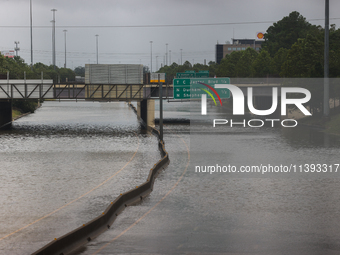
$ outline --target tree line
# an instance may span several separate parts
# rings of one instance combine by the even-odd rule
[[[85,67],[80,67],[82,66],[77,67],[73,70],[69,68],[63,68],[55,67],[52,65],[46,65],[40,62],[34,64],[32,67],[23,61],[22,57],[16,56],[12,58],[5,57],[0,54],[0,78],[3,79],[7,78],[7,72],[9,72],[9,79],[24,79],[24,76],[26,76],[26,79],[41,79],[41,74],[43,71],[43,79],[51,79],[55,82],[75,81],[75,76],[85,76]]]
[[[324,77],[324,28],[311,24],[298,12],[294,11],[279,21],[270,26],[264,35],[264,40],[259,53],[250,47],[242,51],[234,51],[223,58],[219,65],[212,61],[207,65],[196,64],[192,66],[188,61],[182,65],[178,65],[174,63],[170,66],[163,67],[157,72],[165,72],[170,81],[175,76],[176,72],[182,72],[186,70],[209,70],[211,78],[215,76],[219,77],[260,78],[266,77],[305,78],[320,78]],[[340,29],[336,29],[335,25],[331,25],[329,37],[330,46],[329,55],[329,78],[340,78]],[[314,113],[322,112],[323,92],[323,85],[309,85],[306,88],[310,90],[312,95],[309,105]],[[330,96],[335,99],[340,99],[340,84],[333,84],[330,88]]]
[[[259,53],[250,47],[242,51],[234,51],[223,58],[219,64],[212,61],[205,65],[198,63],[192,65],[189,61],[185,61],[183,65],[173,64],[161,67],[157,72],[166,73],[167,83],[171,83],[177,72],[208,70],[211,77],[230,77],[251,78],[274,77],[305,78],[321,78],[324,74],[324,28],[311,24],[298,12],[294,11],[279,21],[270,26],[264,35],[264,42]],[[67,68],[61,68],[50,66],[40,63],[36,63],[32,67],[24,62],[20,57],[8,58],[0,55],[0,78],[5,78],[8,70],[10,79],[23,79],[26,72],[26,79],[40,79],[42,71],[45,79],[53,79],[54,82],[74,81],[76,75],[84,76],[85,71],[83,67],[78,67],[74,70]],[[329,74],[331,78],[340,77],[340,29],[336,29],[335,25],[331,25],[329,39],[330,43],[329,60]],[[322,86],[314,86],[310,88],[312,95],[311,103],[316,111],[322,111],[322,106],[323,90]],[[340,99],[340,85],[335,84],[331,86],[331,97]]]
[[[74,71],[68,68],[63,68],[53,67],[52,65],[48,66],[42,63],[35,63],[32,67],[24,62],[24,60],[18,56],[11,58],[5,57],[0,54],[0,79],[7,79],[7,71],[9,74],[9,79],[24,79],[26,76],[26,79],[41,79],[41,75],[43,72],[43,79],[51,79],[55,82],[75,81],[75,75],[84,76],[85,72],[85,67],[77,67]],[[34,100],[13,100],[13,109],[15,109],[22,113],[34,112],[38,105],[38,99]]]

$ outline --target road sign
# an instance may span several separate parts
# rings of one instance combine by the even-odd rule
[[[160,82],[165,83],[165,79],[166,75],[165,73],[151,73],[150,82],[151,83],[156,83]],[[160,75],[160,79],[158,82],[158,75]]]
[[[209,76],[209,71],[198,71],[200,72],[196,73],[196,78],[208,78]]]
[[[183,73],[176,73],[176,78],[195,78],[195,72],[185,72]]]
[[[216,84],[230,84],[230,78],[177,78],[173,80],[174,99],[196,99],[201,98],[201,94],[207,94],[206,90],[213,95],[215,94],[207,87],[201,83],[208,85],[214,88]],[[230,98],[230,92],[228,89],[224,89],[216,88],[215,90],[221,98]]]
[[[186,71],[183,73],[176,73],[176,78],[208,78],[209,76],[209,71],[207,70],[202,70],[197,73],[195,71],[191,70],[190,71]]]

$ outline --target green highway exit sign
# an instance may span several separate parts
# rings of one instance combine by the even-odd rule
[[[203,83],[215,88],[215,83],[216,84],[230,84],[230,78],[175,78],[173,81],[173,91],[174,99],[200,99],[202,94],[207,94],[206,91],[209,91],[213,96],[214,94],[210,89],[200,83]],[[219,94],[220,98],[230,98],[230,91],[227,89],[216,88],[216,92]]]

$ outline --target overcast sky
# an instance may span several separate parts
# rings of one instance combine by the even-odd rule
[[[152,63],[154,72],[164,62],[167,44],[172,53],[168,55],[168,61],[179,63],[182,49],[183,62],[187,60],[196,63],[215,61],[215,43],[224,43],[234,37],[238,39],[249,38],[254,39],[257,32],[265,32],[272,23],[281,19],[293,11],[299,11],[311,24],[324,25],[324,20],[314,21],[324,18],[324,0],[172,0],[32,0],[33,10],[33,63],[40,62],[50,65],[52,61],[52,9],[57,9],[56,16],[56,64],[60,67],[64,65],[64,34],[63,30],[67,29],[67,67],[72,68],[82,66],[86,63],[96,63],[96,34],[98,34],[99,48],[99,63],[108,64],[122,63],[141,64],[150,66],[151,61],[150,54],[152,40]],[[30,0],[0,0],[0,51],[15,49],[14,41],[19,41],[19,55],[24,59],[26,63],[30,63]],[[340,0],[330,0],[330,23],[340,27]],[[235,23],[231,24],[216,25],[216,23]],[[202,24],[195,26],[184,26],[189,24]]]

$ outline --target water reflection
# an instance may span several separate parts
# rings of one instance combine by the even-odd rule
[[[335,135],[327,134],[321,130],[305,127],[299,127],[295,128],[282,128],[280,131],[282,135],[292,147],[302,147],[306,148],[315,147],[324,147],[328,148],[331,147],[335,147],[340,148],[340,137]]]

